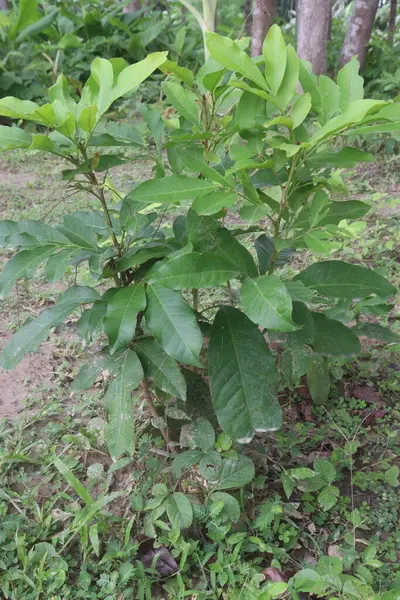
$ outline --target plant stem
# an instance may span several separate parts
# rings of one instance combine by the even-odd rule
[[[290,188],[294,174],[297,160],[297,155],[295,155],[292,160],[287,182],[283,190],[280,204],[280,208],[279,213],[274,226],[274,241],[279,237],[280,227],[281,222],[284,210],[285,210],[286,206],[289,188]],[[278,254],[276,247],[275,247],[272,255],[270,267],[268,273],[271,274],[274,270],[276,261]]]
[[[193,308],[195,312],[198,312],[198,290],[194,288],[195,289],[192,289],[193,304]]]
[[[148,380],[145,377],[142,381],[142,386],[146,400],[153,418],[159,418],[158,412],[154,403]],[[170,440],[167,428],[162,428],[160,430],[163,437],[166,443],[168,449],[172,455],[176,455],[176,451],[175,448],[169,446],[171,440]]]

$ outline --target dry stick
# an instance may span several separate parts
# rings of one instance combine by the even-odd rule
[[[142,386],[147,403],[149,407],[151,413],[154,418],[159,418],[158,412],[153,401],[152,393],[151,393],[148,381],[145,377],[142,381]],[[161,433],[167,445],[167,449],[171,452],[172,455],[176,455],[176,451],[175,448],[169,446],[171,440],[170,440],[167,428],[160,428]]]

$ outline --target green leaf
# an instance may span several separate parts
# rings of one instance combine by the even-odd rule
[[[321,586],[321,582],[324,582],[320,574],[316,571],[312,569],[303,569],[296,573],[293,579],[294,585],[295,590],[302,592],[313,592],[315,587],[319,592]],[[325,588],[323,585],[322,587],[323,591]]]
[[[159,203],[166,204],[201,197],[215,190],[218,186],[214,183],[204,180],[182,175],[173,175],[165,178],[149,180],[140,184],[131,191],[127,199],[137,202],[148,203]]]
[[[13,335],[3,350],[1,361],[2,367],[7,370],[15,367],[27,353],[34,352],[47,338],[51,328],[63,322],[79,305],[94,302],[100,298],[99,294],[90,287],[73,286],[60,296],[56,305],[42,311],[38,317],[33,320],[27,322]]]
[[[109,301],[107,307],[107,313],[103,325],[104,331],[109,339],[109,345],[111,354],[130,343],[134,337],[137,321],[137,316],[139,312],[144,311],[146,304],[145,287],[141,284],[135,284],[128,287],[118,290]]]
[[[203,365],[199,359],[199,354],[202,347],[203,341],[200,329],[196,321],[193,311],[179,293],[158,285],[148,285],[146,290],[147,300],[147,307],[145,312],[146,324],[166,353],[180,362],[200,367]]]
[[[319,494],[317,498],[319,504],[324,512],[329,510],[337,504],[340,494],[340,490],[335,486],[326,486]]]
[[[63,276],[68,266],[75,251],[70,249],[65,249],[56,254],[51,256],[48,260],[45,267],[44,272],[45,276],[49,282],[53,283],[59,281]]]
[[[200,448],[204,452],[205,452],[213,448],[215,443],[215,432],[213,427],[207,419],[200,417],[189,424],[187,433],[189,445],[193,448]]]
[[[146,79],[160,66],[165,62],[168,52],[154,52],[141,61],[127,67],[120,72],[118,76],[116,85],[112,91],[112,102],[136,88]]]
[[[255,432],[263,432],[276,430],[281,426],[282,414],[277,397],[279,378],[273,357],[269,350],[264,338],[256,325],[237,309],[230,307],[220,307],[212,328],[208,352],[210,381],[213,404],[220,425],[231,438],[245,442],[250,441]]]
[[[317,476],[317,475],[318,474],[311,469],[306,467],[299,467],[297,468],[287,469],[287,474],[293,479],[299,481],[301,481],[313,478]]]
[[[207,32],[205,35],[207,48],[211,56],[223,66],[230,70],[237,72],[256,83],[260,87],[268,92],[269,88],[266,83],[259,69],[249,56],[245,52],[241,50],[238,44],[226,37],[224,37],[212,32]]]
[[[168,495],[166,507],[167,515],[173,527],[178,530],[187,529],[192,524],[193,518],[193,512],[190,500],[181,492],[175,492],[169,496]]]
[[[136,353],[129,349],[125,354],[122,366],[121,372],[109,385],[104,400],[104,406],[108,416],[108,422],[106,430],[106,441],[111,457],[115,460],[125,453],[132,454],[134,450],[135,437],[134,430],[135,421],[133,412],[134,404],[132,397],[132,391],[139,386],[144,377],[142,366]]]
[[[360,323],[351,329],[358,336],[364,336],[370,338],[370,339],[383,340],[389,343],[393,343],[400,342],[400,335],[392,331],[388,328],[376,323],[370,323],[366,322],[364,323]]]
[[[198,104],[199,100],[197,96],[192,92],[183,87],[179,84],[171,82],[164,82],[161,87],[166,96],[168,101],[178,112],[182,116],[187,120],[194,125],[199,125],[199,109]]]
[[[280,27],[278,25],[274,24],[269,30],[263,44],[263,49],[262,49],[265,61],[265,70],[264,75],[273,95],[276,95],[284,77],[286,65],[287,57],[286,47]]]
[[[74,244],[82,248],[90,250],[97,250],[97,240],[94,232],[87,228],[86,224],[84,223],[78,218],[72,215],[68,215],[63,217],[63,225],[58,227],[59,231]]]
[[[194,465],[198,464],[203,456],[203,452],[200,450],[188,450],[179,454],[173,459],[172,466],[172,471],[177,478],[181,477],[182,471],[190,469]]]
[[[314,351],[322,355],[341,356],[358,355],[361,350],[360,343],[357,336],[347,327],[337,320],[329,319],[324,315],[320,313],[312,312],[314,322],[315,330],[314,340],[311,345]],[[321,377],[321,373],[318,375]]]
[[[194,77],[193,72],[189,69],[185,68],[173,61],[167,59],[161,66],[160,64],[159,70],[166,74],[172,73],[180,79],[189,87],[193,86]]]
[[[208,498],[208,506],[209,512],[212,516],[216,506],[223,502],[223,507],[221,511],[218,512],[218,518],[222,520],[222,522],[231,522],[236,523],[240,520],[241,511],[239,503],[233,495],[223,492],[215,492]]]
[[[276,275],[266,275],[253,279],[246,279],[243,284],[240,294],[241,305],[244,311],[253,322],[269,330],[275,331],[286,332],[294,331],[299,328],[293,323],[291,316],[292,310],[292,300],[285,286]]]
[[[309,358],[306,376],[307,380],[307,385],[311,395],[312,400],[317,404],[326,404],[328,400],[330,389],[330,377],[328,365],[323,357],[317,354],[314,354]]]
[[[322,99],[321,92],[318,86],[318,81],[317,76],[313,73],[311,64],[309,61],[302,59],[299,63],[299,79],[304,93],[308,93],[311,95],[312,103],[312,110],[320,116],[322,109]]]
[[[329,484],[333,483],[337,477],[337,475],[335,467],[330,460],[324,459],[315,459],[313,465],[313,469],[322,476],[325,481]]]
[[[301,125],[306,118],[310,111],[312,105],[311,96],[309,93],[305,93],[299,97],[294,104],[290,114],[290,116],[293,122],[293,129],[295,129]]]
[[[175,360],[166,354],[162,349],[156,340],[143,339],[136,342],[135,349],[141,361],[146,376],[152,379],[155,386],[171,396],[175,396],[185,401],[186,399],[186,382]]]
[[[399,484],[399,477],[400,471],[399,466],[395,465],[391,467],[386,471],[385,470],[384,476],[385,482],[389,485],[393,487],[397,487]]]
[[[151,278],[149,283],[156,283],[165,287],[177,289],[203,288],[216,286],[236,277],[240,272],[235,268],[231,262],[220,256],[211,252],[198,253],[192,252],[171,259],[161,266]]]
[[[384,299],[396,295],[396,288],[384,278],[371,270],[360,266],[334,260],[316,263],[307,268],[295,277],[294,280],[299,280],[307,287],[315,290],[322,295],[331,298],[364,298],[371,294],[375,294]]]
[[[31,135],[26,132],[22,129],[17,127],[12,127],[0,125],[0,150],[8,150],[16,148],[27,148],[30,146],[32,139]]]
[[[38,4],[37,0],[20,0],[18,7],[18,12],[14,21],[12,27],[9,31],[9,35],[11,39],[15,39],[18,33],[26,27],[32,23],[38,20],[40,16],[38,9]]]
[[[223,209],[232,207],[237,200],[237,193],[228,191],[218,190],[199,198],[194,201],[191,208],[199,215],[212,215],[217,213]]]
[[[312,155],[307,160],[307,166],[314,168],[326,168],[327,166],[336,168],[347,167],[351,167],[361,162],[375,162],[375,158],[372,154],[364,152],[356,148],[349,147],[345,147],[338,151],[327,149],[322,150],[322,151]]]
[[[337,81],[340,91],[339,105],[342,112],[346,111],[350,103],[354,102],[354,101],[363,99],[364,95],[364,79],[359,74],[360,65],[356,56],[353,56],[351,60],[338,72]]]
[[[178,154],[187,168],[193,172],[201,173],[206,179],[223,186],[232,188],[233,186],[232,182],[230,181],[193,152],[192,149],[179,149]]]
[[[41,263],[51,256],[55,251],[54,246],[39,246],[29,250],[23,250],[12,257],[5,265],[0,275],[0,299],[6,297],[18,279],[23,278],[30,278]]]
[[[220,454],[214,450],[209,450],[203,454],[203,456],[199,464],[199,472],[202,477],[208,481],[216,481],[218,478],[222,463],[222,459]]]
[[[293,301],[305,302],[309,302],[312,298],[312,292],[309,288],[305,287],[301,281],[297,280],[298,281],[288,281],[284,283]]]
[[[54,8],[45,15],[29,25],[28,25],[21,30],[20,28],[16,39],[16,43],[19,44],[28,38],[34,36],[48,28],[55,20],[59,13],[58,9]],[[36,4],[33,1],[32,4]]]
[[[248,456],[240,455],[236,458],[229,458],[223,460],[221,471],[219,475],[219,479],[215,489],[222,490],[245,487],[244,486],[251,482],[255,474],[255,469],[253,461]]]
[[[286,67],[283,80],[276,95],[276,98],[283,109],[287,107],[296,91],[299,78],[299,61],[296,52],[292,46],[288,45],[286,49],[287,55]]]
[[[63,461],[56,456],[53,461],[54,465],[70,486],[79,497],[84,501],[87,506],[90,506],[94,504],[94,501],[90,494],[80,481],[76,477],[68,467]]]

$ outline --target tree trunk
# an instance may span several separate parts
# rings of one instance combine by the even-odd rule
[[[140,0],[133,0],[133,1],[123,8],[123,13],[128,13],[137,11],[141,9],[142,7],[142,1]]]
[[[327,43],[329,32],[331,17],[331,0],[297,0],[296,14],[297,34],[297,52],[300,58],[309,60],[316,75],[327,73]]]
[[[259,56],[262,52],[263,41],[269,29],[272,25],[277,16],[277,0],[254,0],[254,6],[252,22],[252,37],[251,56]]]
[[[341,66],[350,61],[355,54],[360,62],[361,69],[365,62],[367,51],[367,46],[369,42],[373,25],[378,7],[379,0],[355,0],[355,6],[352,14],[350,20],[341,52]]]
[[[8,0],[0,0],[0,10],[8,10]]]
[[[393,45],[396,26],[397,6],[397,0],[391,0],[390,5],[390,10],[388,26],[388,40],[391,45]]]
[[[243,3],[244,19],[243,33],[245,37],[251,37],[252,21],[251,15],[252,9],[252,1],[250,0],[245,0],[244,5]]]

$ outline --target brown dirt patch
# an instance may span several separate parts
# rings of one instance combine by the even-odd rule
[[[25,356],[15,369],[7,372],[0,368],[0,419],[15,417],[23,408],[23,403],[26,398],[39,395],[38,388],[44,385],[49,385],[53,376],[53,367],[54,361],[53,352],[50,344],[43,344],[38,352],[34,354]],[[6,323],[4,320],[0,320],[0,351],[3,349],[11,335]]]

